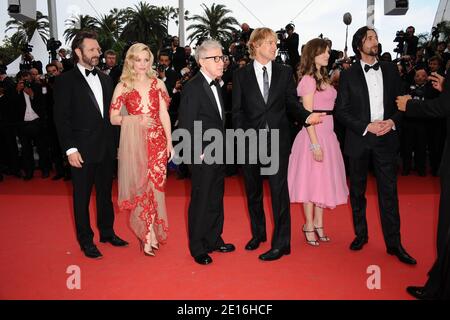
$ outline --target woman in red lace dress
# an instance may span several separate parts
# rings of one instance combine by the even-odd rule
[[[164,83],[156,78],[156,74],[152,68],[154,58],[149,48],[145,44],[138,43],[131,46],[127,53],[120,81],[115,90],[110,110],[110,117],[112,125],[121,125],[121,133],[118,158],[119,162],[118,178],[119,192],[118,202],[120,210],[130,212],[130,225],[139,240],[145,255],[154,256],[154,249],[158,249],[160,243],[164,243],[167,238],[168,226],[164,192],[167,162],[173,153],[171,134],[170,118],[167,110],[170,100]]]

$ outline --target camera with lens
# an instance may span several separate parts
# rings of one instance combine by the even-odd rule
[[[397,42],[398,44],[397,46],[393,51],[399,54],[403,54],[404,50],[405,34],[403,30],[401,30],[396,32],[396,36],[393,42]]]
[[[31,53],[33,49],[33,45],[31,45],[27,43],[23,45],[20,49],[23,54]]]
[[[25,88],[31,88],[32,86],[32,85],[31,81],[27,80],[25,80],[24,83]]]
[[[432,37],[435,38],[439,38],[440,33],[438,28],[437,27],[433,27],[432,30]]]
[[[0,75],[8,74],[7,73],[7,66],[2,62],[0,62]]]
[[[166,65],[158,63],[157,66],[157,68],[156,68],[158,72],[163,73],[161,72],[165,72],[166,68]]]
[[[280,49],[286,42],[286,33],[287,33],[286,29],[282,29],[284,28],[281,29],[277,31],[276,32],[279,43],[280,42],[278,46]]]
[[[410,94],[413,99],[418,100],[424,100],[426,92],[425,91],[425,86],[417,87],[419,86],[413,85],[410,88]]]

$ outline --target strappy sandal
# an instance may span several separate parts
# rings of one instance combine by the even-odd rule
[[[310,231],[305,230],[305,226],[304,224],[302,230],[305,236],[306,243],[312,246],[319,246],[319,242],[316,240],[308,240],[307,236],[306,235],[307,233],[311,233],[315,234],[315,231],[314,230]]]
[[[320,235],[318,230],[322,230],[322,233],[324,228],[322,227],[318,227],[314,226],[314,230],[318,237],[321,242],[329,242],[331,239],[326,235],[320,236],[322,235]]]

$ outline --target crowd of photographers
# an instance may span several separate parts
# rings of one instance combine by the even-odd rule
[[[53,86],[55,77],[74,67],[66,49],[58,49],[61,44],[52,40],[48,49],[52,54],[52,62],[43,67],[42,62],[33,60],[32,49],[28,46],[23,51],[23,60],[20,71],[14,79],[8,77],[6,67],[0,63],[0,182],[3,178],[3,174],[12,175],[28,180],[33,179],[35,168],[35,152],[38,156],[38,164],[42,178],[48,178],[53,170],[52,180],[70,179],[70,171],[65,154],[60,147],[53,121],[53,109],[58,107],[53,102]],[[450,53],[450,44],[439,42],[436,48],[432,47],[433,40],[424,46],[419,46],[419,39],[414,34],[414,27],[410,26],[403,32],[397,32],[394,41],[399,44],[395,50],[398,56],[394,58],[388,53],[381,54],[379,59],[396,63],[402,78],[405,93],[410,94],[416,99],[432,99],[439,94],[427,80],[428,75],[433,72],[444,74],[449,67]],[[420,177],[427,174],[427,154],[432,175],[437,175],[445,137],[445,122],[440,120],[417,121],[412,119],[405,118],[402,134],[401,156],[402,160],[402,174],[407,175],[414,169]],[[178,37],[169,37],[163,40],[162,46],[155,56],[155,68],[160,79],[164,81],[171,98],[169,111],[173,130],[177,128],[179,103],[184,84],[197,73],[199,69],[190,46],[180,47]],[[231,45],[224,50],[228,57],[224,65],[224,74],[220,80],[225,106],[227,128],[232,128],[231,119],[231,107],[232,80],[234,70],[244,67],[250,61],[247,44],[253,29],[246,23],[242,23],[240,32],[233,32]],[[289,65],[296,71],[301,59],[299,48],[300,39],[293,24],[288,24],[285,28],[278,30],[278,51],[276,62]],[[331,40],[327,40],[331,49],[328,69],[333,85],[338,89],[339,75],[342,70],[349,68],[355,59],[344,52],[333,49]],[[100,70],[111,77],[115,85],[119,82],[122,66],[119,62],[125,56],[126,48],[120,58],[116,52],[109,50],[104,52]],[[187,177],[190,172],[182,165],[174,168],[180,178]],[[343,129],[336,123],[335,129],[339,139],[343,141]],[[227,175],[234,175],[237,171],[236,166],[227,166]],[[301,127],[292,121],[292,135],[295,136]],[[433,31],[433,38],[439,36]],[[196,46],[202,43],[201,38]]]

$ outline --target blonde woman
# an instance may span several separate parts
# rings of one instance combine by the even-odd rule
[[[166,242],[168,227],[164,190],[166,179],[166,166],[173,153],[171,134],[170,118],[167,110],[170,100],[164,83],[156,78],[156,74],[152,68],[154,58],[149,48],[145,44],[137,43],[130,47],[127,53],[120,81],[115,90],[110,109],[110,117],[112,125],[121,125],[121,135],[119,149],[119,169],[118,173],[119,195],[119,208],[130,212],[130,225],[140,242],[141,248],[146,256],[155,256],[154,249],[158,249],[160,243]],[[122,107],[126,107],[127,115],[123,115]]]
[[[323,224],[323,208],[334,208],[334,206],[347,203],[348,191],[346,180],[344,163],[337,138],[334,132],[332,112],[337,94],[327,75],[327,67],[330,54],[330,48],[325,40],[317,38],[309,41],[303,49],[299,75],[300,81],[297,89],[298,95],[302,97],[304,106],[308,111],[326,113],[322,123],[302,129],[295,139],[289,161],[288,174],[288,185],[291,202],[299,202],[303,204],[306,222],[302,230],[309,245],[318,246],[317,236],[320,241],[327,242],[331,239],[325,234]]]

